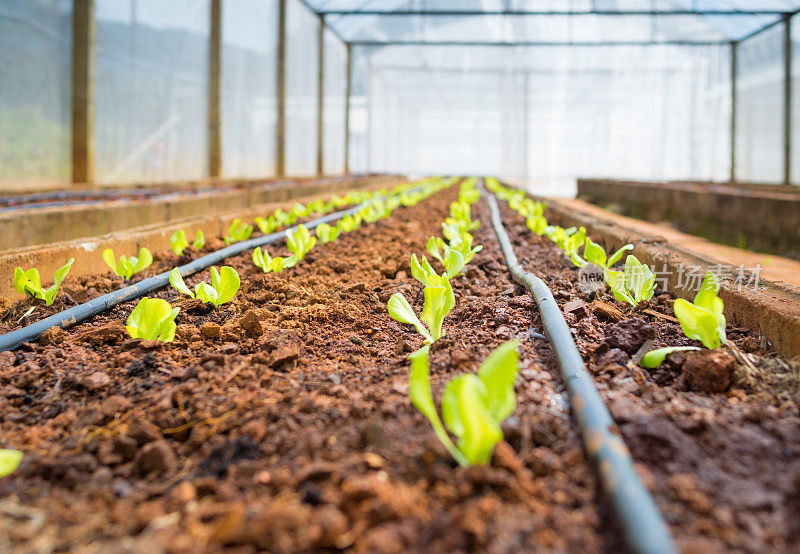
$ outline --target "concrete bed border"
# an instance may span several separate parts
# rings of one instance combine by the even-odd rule
[[[628,243],[634,244],[633,254],[641,261],[667,273],[667,290],[679,297],[692,300],[697,290],[689,287],[687,283],[679,283],[679,269],[691,267],[711,268],[717,266],[733,266],[670,243],[665,238],[655,235],[643,236],[640,232],[618,224],[612,220],[599,217],[560,204],[557,199],[530,196],[546,203],[548,220],[566,227],[573,226],[584,226],[592,239],[603,243],[607,249],[614,249]],[[786,284],[762,280],[757,291],[744,287],[741,291],[733,278],[722,277],[720,295],[725,304],[725,314],[729,321],[761,333],[775,351],[785,357],[800,356],[800,289]]]
[[[92,237],[19,248],[0,253],[0,289],[0,303],[21,300],[23,296],[15,292],[13,286],[14,267],[20,266],[25,269],[33,267],[38,268],[46,285],[52,282],[52,274],[71,257],[76,258],[69,275],[62,286],[68,289],[70,279],[78,276],[103,274],[109,271],[101,256],[102,250],[112,247],[117,255],[136,255],[141,245],[149,248],[155,256],[169,250],[171,234],[180,229],[185,229],[191,241],[197,230],[202,230],[207,239],[223,236],[232,220],[237,217],[252,223],[254,216],[265,216],[277,207],[290,205],[296,201],[305,202],[314,198],[347,190],[380,188],[396,184],[405,180],[397,177],[381,177],[367,179],[282,188],[268,201],[233,210],[209,210],[208,215],[183,218],[124,230]]]

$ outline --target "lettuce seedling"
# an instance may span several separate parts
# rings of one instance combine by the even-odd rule
[[[413,277],[425,286],[427,286],[429,276],[437,276],[436,272],[430,264],[425,256],[422,256],[422,263],[418,260],[415,254],[412,254],[410,265],[411,273]]]
[[[54,283],[46,290],[42,288],[40,276],[38,269],[32,268],[26,271],[19,267],[15,267],[14,281],[14,285],[16,292],[27,295],[29,297],[35,299],[43,300],[47,306],[52,305],[57,294],[61,283],[69,272],[74,261],[74,258],[70,258],[68,262],[54,273]]]
[[[693,304],[683,299],[677,299],[674,304],[674,312],[681,325],[684,334],[691,339],[699,340],[709,349],[717,348],[726,341],[726,320],[723,314],[724,305],[722,300],[717,295],[720,287],[717,278],[712,272],[708,271],[699,291],[696,295]]]
[[[641,302],[649,300],[653,295],[655,284],[655,276],[648,266],[642,264],[634,255],[629,255],[626,259],[624,271],[616,271],[606,268],[604,272],[605,280],[617,300],[636,306]]]
[[[198,283],[195,287],[194,293],[188,288],[183,279],[178,268],[174,268],[169,275],[169,281],[172,286],[179,291],[193,298],[197,298],[205,303],[212,303],[217,307],[230,301],[238,291],[240,287],[240,278],[236,270],[228,266],[223,266],[219,272],[215,267],[211,267],[211,285],[205,282]]]
[[[455,305],[455,297],[448,279],[445,275],[440,277],[434,274],[426,277],[427,283],[424,290],[424,304],[421,317],[417,317],[406,298],[400,293],[396,293],[391,296],[387,304],[387,308],[391,317],[400,322],[413,325],[428,343],[434,342],[444,335],[442,327],[444,317],[450,312]]]
[[[577,251],[584,243],[586,235],[586,231],[584,227],[577,229],[573,227],[565,229],[559,226],[549,226],[544,229],[544,234],[554,242],[565,254],[571,258],[574,264],[580,267],[580,259],[577,255]]]
[[[230,244],[249,239],[254,229],[252,225],[248,225],[240,220],[239,218],[235,218],[228,229],[228,233],[224,238],[225,244]]]
[[[315,231],[315,235],[319,240],[321,244],[326,244],[335,241],[338,237],[342,231],[337,227],[332,227],[331,225],[324,223],[317,225]]]
[[[352,216],[354,215],[346,214],[337,222],[337,227],[344,232],[350,232],[354,231],[358,229],[362,222],[362,218],[358,215]]]
[[[428,345],[411,355],[411,368],[409,380],[409,392],[412,403],[430,422],[436,435],[451,455],[463,466],[486,464],[491,458],[495,445],[504,438],[500,425],[516,408],[514,385],[518,372],[517,341],[508,341],[493,351],[482,364],[477,375],[467,374],[452,378],[445,387],[442,400],[442,413],[445,425],[458,439],[458,444],[454,445],[441,422],[432,397],[428,359]]]
[[[23,452],[15,449],[0,449],[0,478],[8,475],[15,471],[21,463],[23,456]]]
[[[185,230],[181,229],[172,234],[170,238],[171,249],[176,255],[180,256],[183,252],[185,248],[189,246],[187,235]]]
[[[616,251],[608,258],[602,246],[592,241],[592,240],[586,236],[583,256],[586,261],[597,265],[604,268],[610,268],[621,259],[625,252],[634,248],[633,244],[626,244]]]
[[[309,251],[313,248],[317,241],[317,237],[311,237],[309,230],[302,223],[293,234],[289,229],[286,233],[287,241],[287,247],[298,261],[303,259]]]
[[[255,218],[255,222],[260,231],[265,234],[270,234],[276,230],[280,225],[276,219],[274,215],[270,215],[266,218],[258,217]]]
[[[179,308],[172,308],[170,304],[164,300],[156,298],[142,298],[128,317],[126,324],[126,329],[132,338],[140,338],[146,340],[157,340],[170,343],[175,337],[176,325],[174,321],[179,312]]]
[[[455,248],[452,248],[440,238],[430,237],[427,244],[427,251],[444,266],[447,277],[451,278],[459,274],[463,269],[465,265],[465,260],[463,254]],[[440,253],[440,247],[442,250]]]
[[[644,355],[639,364],[642,368],[652,369],[656,368],[663,363],[667,355],[673,352],[678,351],[699,350],[699,347],[683,346],[677,346],[673,347],[668,347],[656,349],[653,350]]]
[[[107,265],[119,276],[123,277],[127,282],[131,279],[133,275],[142,271],[152,264],[153,258],[149,249],[142,247],[139,252],[138,257],[131,257],[121,256],[118,262],[115,260],[115,256],[113,250],[109,248],[104,251],[102,256]]]
[[[176,255],[180,256],[189,244],[186,232],[181,229],[172,234],[170,239],[171,245],[171,249]],[[197,230],[196,237],[192,244],[192,248],[200,250],[205,244],[205,239],[201,230]]]
[[[534,233],[540,236],[543,235],[548,226],[548,221],[544,216],[540,215],[529,216],[526,220],[526,224],[529,229]]]
[[[285,268],[287,269],[297,264],[297,259],[294,255],[287,257],[276,257],[272,258],[266,250],[262,251],[260,247],[256,247],[252,254],[253,263],[265,273],[273,272],[278,273]]]

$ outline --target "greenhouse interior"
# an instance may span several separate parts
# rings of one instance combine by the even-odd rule
[[[553,553],[798,552],[800,544],[800,0],[0,0],[0,553],[194,553],[198,552]]]

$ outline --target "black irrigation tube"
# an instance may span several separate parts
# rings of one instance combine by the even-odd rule
[[[610,498],[624,530],[628,546],[636,553],[659,554],[675,553],[675,549],[665,524],[652,498],[642,484],[634,469],[631,455],[620,436],[615,424],[586,371],[583,361],[573,339],[569,328],[548,286],[539,278],[525,271],[519,263],[503,225],[494,194],[487,194],[491,214],[492,224],[509,270],[515,281],[526,288],[532,295],[539,309],[546,334],[557,356],[574,415],[581,430],[585,448],[597,465],[603,488]]]
[[[141,281],[119,290],[100,296],[85,303],[55,314],[35,323],[0,336],[0,351],[13,350],[25,343],[35,340],[46,330],[53,327],[67,328],[96,315],[119,304],[132,300],[169,285],[169,270],[153,277]],[[196,259],[189,263],[179,267],[180,273],[184,277],[200,272],[213,265],[221,263],[225,259],[285,238],[287,230],[296,231],[299,224],[287,229],[263,236],[236,243]],[[367,203],[362,203],[352,208],[332,213],[317,219],[304,223],[307,228],[312,229],[323,223],[328,223],[339,219],[348,214],[354,215]]]

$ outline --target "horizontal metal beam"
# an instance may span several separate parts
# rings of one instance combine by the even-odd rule
[[[458,41],[391,40],[387,41],[349,41],[353,46],[372,47],[395,46],[446,46],[467,47],[471,46],[490,47],[511,47],[515,46],[540,47],[565,46],[569,47],[580,46],[592,47],[605,46],[643,46],[664,45],[687,46],[709,46],[728,45],[731,41],[700,41],[678,40],[650,41],[524,41],[512,42],[490,41]]]
[[[749,10],[745,11],[723,10],[632,10],[628,11],[618,10],[547,11],[543,10],[397,10],[393,11],[383,10],[323,10],[317,12],[325,16],[472,16],[484,16],[488,15],[501,16],[644,16],[772,16],[782,17],[792,12],[784,10]]]

